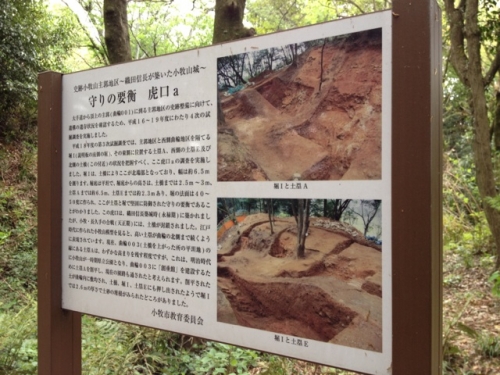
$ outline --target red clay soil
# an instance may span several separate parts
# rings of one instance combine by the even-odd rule
[[[293,218],[275,219],[273,235],[266,214],[248,215],[243,222],[227,231],[218,242],[218,321],[290,335],[302,338],[334,343],[375,351],[382,351],[382,299],[381,276],[381,248],[366,247],[360,232],[344,223],[333,222],[328,219],[311,218],[311,224],[306,242],[306,258],[297,258],[294,253],[296,241],[296,226]]]
[[[266,180],[290,180],[298,174],[302,180],[381,179],[381,149],[382,55],[380,34],[375,32],[357,33],[337,44],[325,44],[323,60],[323,74],[320,87],[320,66],[322,46],[312,47],[300,55],[296,66],[291,65],[276,71],[267,71],[252,80],[254,84],[230,96],[219,95],[225,120],[219,124],[218,149],[218,181]]]

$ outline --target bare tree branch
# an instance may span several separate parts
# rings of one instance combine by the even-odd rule
[[[134,20],[131,20],[129,23],[129,31],[132,37],[135,41],[137,45],[138,48],[143,52],[146,57],[151,57],[148,52],[144,48],[136,35],[134,31]],[[141,15],[142,14],[139,14],[139,18]],[[138,58],[138,56],[135,57]]]
[[[496,74],[500,69],[500,43],[498,44],[497,45],[497,49],[496,54],[489,69],[484,78],[484,86],[488,86],[493,81],[494,77]]]
[[[362,9],[364,8],[362,8],[352,0],[347,0],[347,4],[348,3],[352,5],[356,8],[362,13],[360,14],[365,14],[366,12]]]

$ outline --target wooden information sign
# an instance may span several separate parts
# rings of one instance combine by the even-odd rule
[[[431,0],[410,5],[394,0],[394,9],[269,35],[74,74],[42,73],[39,79],[39,374],[81,374],[81,313],[172,331],[370,374],[438,374],[440,366],[441,302],[441,172],[440,11]]]

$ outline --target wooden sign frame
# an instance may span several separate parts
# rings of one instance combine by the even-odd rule
[[[393,355],[392,374],[401,375],[441,374],[442,347],[441,343],[442,323],[442,147],[441,124],[442,117],[441,96],[441,13],[434,0],[422,0],[409,3],[401,0],[393,0],[392,85],[392,240]],[[39,145],[38,274],[39,296],[38,311],[39,375],[81,375],[81,314],[61,308],[61,236],[61,214],[62,82],[62,73],[46,72],[39,75]]]

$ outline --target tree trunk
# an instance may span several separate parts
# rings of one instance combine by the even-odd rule
[[[341,218],[344,212],[348,207],[351,201],[351,199],[341,200],[343,199],[335,199],[332,204],[332,208],[330,214],[330,218],[334,219],[332,220],[340,221]]]
[[[215,9],[214,26],[213,43],[221,43],[246,37],[254,35],[255,33],[253,29],[248,29],[243,26],[243,18],[246,2],[246,0],[216,0]]]
[[[273,218],[274,214],[273,209],[273,201],[272,199],[268,199],[267,201],[268,211],[268,216],[270,225],[270,229],[271,235],[274,234],[273,225]]]
[[[323,67],[324,51],[326,43],[326,37],[323,41],[323,43],[321,51],[320,70],[319,84],[319,88],[318,91],[322,91],[321,90],[323,79]]]
[[[297,48],[297,43],[291,45],[292,57],[292,65],[293,67],[297,67],[297,61],[298,57]]]
[[[377,213],[381,203],[381,201],[376,200],[378,201],[374,201],[371,203],[371,207],[373,211],[370,213],[369,211],[366,221],[363,216],[364,226],[364,237],[366,238],[370,225],[372,221],[375,217]]]
[[[213,43],[221,43],[246,37],[256,34],[252,29],[246,29],[243,25],[243,18],[246,2],[246,0],[216,0],[215,11],[214,24]],[[224,129],[226,123],[224,114],[221,107],[220,98],[218,93],[217,100],[217,113],[218,119],[217,121],[218,129]]]
[[[229,64],[235,75],[237,79],[237,84],[246,84],[247,82],[243,77],[244,62],[247,54],[243,54],[243,62],[240,64],[235,62],[237,61],[234,60],[237,60],[241,57],[231,56],[229,59]],[[241,65],[241,72],[239,71],[239,67],[238,65]]]
[[[105,40],[110,64],[114,64],[131,61],[131,54],[130,41],[127,18],[127,0],[104,0],[103,9],[105,32]]]
[[[296,254],[298,258],[305,258],[305,243],[307,235],[309,224],[309,215],[310,199],[298,199],[297,222],[297,239]]]
[[[478,13],[479,7],[478,0],[462,0],[456,9],[453,0],[446,0],[445,5],[450,31],[451,52],[450,56],[451,62],[460,79],[469,92],[469,103],[474,121],[474,128],[473,151],[478,189],[483,202],[483,206],[488,224],[496,245],[497,257],[496,268],[500,270],[500,212],[491,207],[485,200],[489,197],[495,197],[496,193],[490,139],[490,128],[485,91],[485,84],[489,84],[482,74],[482,64],[480,50],[480,31],[478,23]],[[495,73],[490,70],[488,74],[492,77]]]

